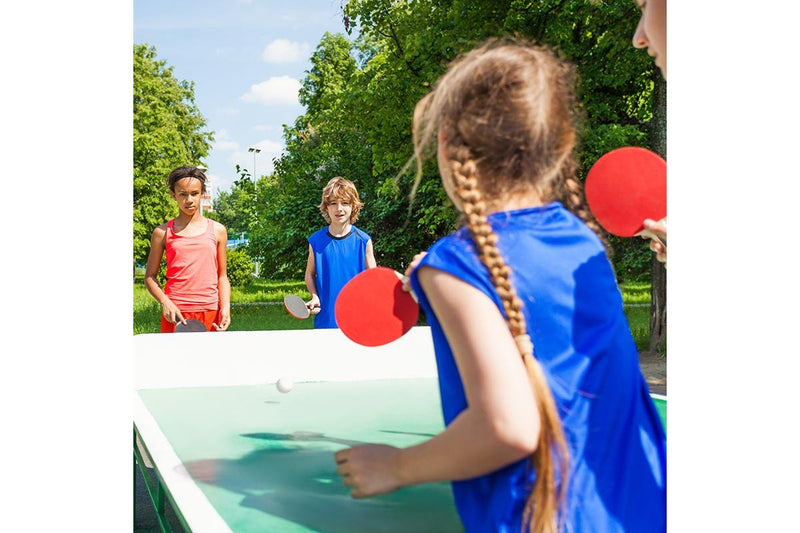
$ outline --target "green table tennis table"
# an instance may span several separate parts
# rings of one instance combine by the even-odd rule
[[[156,482],[147,487],[163,530],[170,530],[164,513],[168,501],[186,532],[399,532],[462,532],[448,482],[406,487],[386,496],[353,500],[337,474],[333,454],[338,449],[372,441],[405,447],[429,438],[444,429],[429,327],[416,327],[398,341],[382,347],[367,348],[354,344],[338,330],[310,330],[136,335],[134,339],[134,460],[138,468],[153,467]],[[274,383],[283,376],[296,382],[289,393],[280,393]],[[656,397],[656,404],[665,420],[666,397]]]

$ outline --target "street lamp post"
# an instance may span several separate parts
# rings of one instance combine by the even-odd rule
[[[251,147],[248,150],[248,152],[253,153],[254,164],[253,165],[253,178],[254,184],[256,181],[256,154],[260,153],[261,150],[257,148]]]
[[[249,147],[248,150],[249,153],[253,153],[253,158],[254,162],[253,166],[253,170],[254,196],[254,211],[257,219],[258,216],[257,209],[257,189],[256,166],[256,154],[260,153],[260,149],[253,147]],[[259,275],[259,261],[256,256],[255,272],[255,276],[258,277]]]

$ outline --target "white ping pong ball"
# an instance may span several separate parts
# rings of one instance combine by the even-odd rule
[[[276,385],[277,389],[282,393],[287,393],[292,390],[293,386],[293,382],[290,378],[282,377],[278,379]]]

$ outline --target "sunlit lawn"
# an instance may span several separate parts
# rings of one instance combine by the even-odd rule
[[[271,282],[263,280],[255,280],[246,288],[233,288],[231,296],[232,306],[230,331],[273,330],[278,329],[313,329],[313,319],[301,320],[291,317],[283,307],[283,297],[287,294],[296,294],[302,298],[309,300],[310,296],[303,281],[291,282]],[[149,294],[138,276],[134,286],[134,334],[159,332],[161,308]]]
[[[285,310],[282,303],[285,294],[295,294],[306,300],[311,298],[303,281],[284,281],[280,282],[255,279],[245,288],[232,288],[232,319],[229,331],[275,330],[282,329],[313,329],[313,319],[300,320],[292,317]],[[646,349],[648,344],[650,301],[650,285],[646,283],[627,283],[621,286],[626,314],[636,343],[640,350]],[[137,277],[134,287],[133,333],[157,333],[160,329],[160,307],[145,289],[140,276]]]

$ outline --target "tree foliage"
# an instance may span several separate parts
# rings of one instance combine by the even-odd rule
[[[373,188],[368,184],[372,177],[370,152],[364,150],[366,141],[360,129],[355,126],[357,109],[351,102],[350,97],[357,69],[355,60],[350,53],[350,42],[341,35],[333,35],[326,33],[311,58],[312,66],[303,82],[300,94],[301,101],[309,110],[292,125],[284,129],[286,151],[275,163],[275,173],[258,181],[258,202],[259,216],[251,237],[252,254],[260,259],[263,276],[293,278],[302,277],[308,252],[306,239],[311,232],[326,224],[318,209],[322,189],[330,178],[339,175],[354,180],[368,206]]]
[[[236,170],[238,178],[232,185],[230,191],[220,191],[214,202],[214,212],[215,219],[225,226],[229,236],[233,237],[250,231],[256,221],[255,188],[254,182],[248,171],[236,164]]]
[[[165,61],[157,59],[155,48],[144,44],[135,44],[133,52],[133,171],[134,261],[143,264],[149,252],[150,237],[154,228],[176,214],[176,210],[168,192],[166,178],[170,171],[177,166],[197,164],[208,154],[214,133],[203,131],[207,123],[194,102],[194,82],[180,81],[174,77],[172,67],[167,66]]]
[[[299,95],[307,111],[283,131],[287,149],[275,162],[274,174],[258,179],[258,217],[252,227],[251,254],[260,258],[264,276],[295,278],[302,275],[307,255],[306,237],[325,223],[317,210],[323,185],[337,174],[355,181],[365,205],[357,224],[373,236],[377,263],[402,270],[413,255],[456,227],[456,215],[442,189],[435,164],[427,165],[413,203],[409,198],[415,168],[402,172],[412,156],[411,121],[414,105],[430,88],[452,59],[489,37],[518,36],[551,46],[577,66],[581,115],[580,176],[603,153],[624,145],[650,146],[654,69],[651,58],[630,46],[638,15],[636,5],[628,0],[420,0],[401,2],[390,0],[348,0],[341,10],[346,30],[358,29],[358,36],[352,44],[345,36],[326,34],[315,49]],[[621,274],[637,279],[645,274],[646,243],[615,241]]]

